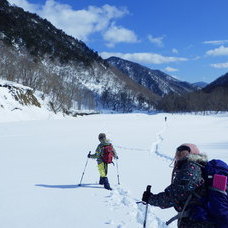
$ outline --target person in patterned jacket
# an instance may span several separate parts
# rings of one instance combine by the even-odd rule
[[[107,177],[108,169],[108,164],[104,162],[103,163],[102,157],[103,153],[102,155],[103,147],[106,146],[111,145],[110,141],[107,139],[105,134],[104,133],[100,133],[98,136],[98,138],[100,142],[100,144],[98,145],[94,154],[88,154],[89,159],[90,158],[97,159],[98,169],[100,176],[99,184],[104,185],[104,188],[110,190],[112,190],[112,188],[111,188]],[[112,146],[113,150],[113,155],[115,159],[119,159],[118,158],[117,154],[114,148]]]
[[[165,208],[174,207],[178,214],[167,222],[167,225],[176,219],[178,219],[178,227],[181,228],[211,228],[216,226],[205,219],[197,219],[197,215],[196,210],[202,204],[200,200],[202,196],[206,195],[206,189],[202,175],[201,167],[207,162],[207,157],[205,154],[201,154],[197,146],[193,144],[186,143],[179,146],[176,150],[175,158],[174,163],[174,168],[172,174],[172,180],[170,185],[163,192],[156,194],[151,193],[146,191],[143,194],[142,201],[154,206],[157,206],[163,209]]]

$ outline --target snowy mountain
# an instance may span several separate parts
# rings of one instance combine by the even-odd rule
[[[109,66],[97,53],[86,46],[86,44],[66,34],[62,31],[56,28],[49,22],[32,13],[26,12],[21,8],[11,5],[5,0],[0,0],[0,77],[4,79],[17,82],[43,92],[47,95],[52,98],[53,108],[57,111],[61,110],[67,112],[70,110],[86,109],[110,109],[118,111],[130,111],[135,109],[142,110],[154,109],[154,105],[157,103],[158,97],[149,90],[138,84],[115,68]]]
[[[151,69],[136,63],[129,61],[116,57],[111,57],[105,60],[110,64],[114,66],[125,74],[127,75],[136,82],[145,87],[149,89],[153,92],[160,96],[163,96],[171,92],[174,93],[178,94],[182,94],[187,92],[191,92],[197,89],[189,83],[178,80],[163,72],[159,70],[153,70]]]

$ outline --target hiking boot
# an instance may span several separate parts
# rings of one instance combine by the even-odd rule
[[[104,188],[108,190],[112,190],[112,188],[111,188],[107,177],[104,177]]]
[[[99,183],[100,185],[104,185],[104,177],[100,177]]]

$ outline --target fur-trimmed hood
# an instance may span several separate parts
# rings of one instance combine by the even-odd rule
[[[204,163],[208,161],[207,155],[202,153],[200,154],[189,154],[186,158],[190,161],[201,163],[203,162]]]
[[[190,154],[176,162],[177,167],[178,167],[182,164],[188,161],[190,162],[197,163],[203,165],[208,162],[208,159],[206,154],[201,153],[199,154]]]

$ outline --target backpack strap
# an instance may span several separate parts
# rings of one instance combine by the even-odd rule
[[[189,211],[184,211],[186,212],[181,213],[183,212],[179,212],[176,216],[174,216],[165,223],[167,226],[173,222],[174,221],[178,219],[184,218],[189,216]]]
[[[183,219],[181,218],[188,217],[189,213],[190,212],[186,211],[186,207],[187,207],[192,197],[192,194],[190,194],[187,199],[181,212],[180,212],[175,216],[171,218],[171,219],[166,222],[166,225],[168,225],[174,221],[178,219],[179,220],[178,223],[178,228],[181,221]]]
[[[103,149],[105,149],[103,148],[109,146],[113,147],[111,143],[107,144],[105,144],[100,147]]]
[[[180,218],[180,213],[179,213],[175,216],[174,216],[166,222],[166,224],[167,226],[173,222],[174,221]]]

